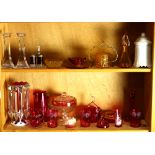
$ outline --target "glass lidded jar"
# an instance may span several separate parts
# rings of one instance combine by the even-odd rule
[[[51,102],[52,108],[57,109],[59,113],[59,124],[61,125],[65,125],[69,118],[75,117],[74,116],[75,112],[75,108],[77,104],[77,101],[75,97],[67,95],[66,91],[65,93],[64,91],[61,95],[54,97],[53,97]]]

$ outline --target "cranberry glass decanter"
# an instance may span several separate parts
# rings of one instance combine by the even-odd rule
[[[4,46],[4,55],[2,61],[2,68],[14,68],[15,67],[13,61],[12,62],[11,52],[10,43],[11,33],[5,33],[3,34]]]
[[[19,55],[16,67],[19,68],[29,68],[28,61],[27,63],[25,52],[25,45],[24,41],[25,37],[25,33],[17,33],[17,35],[19,42]]]
[[[129,38],[127,34],[124,34],[122,38],[122,49],[123,47],[122,52],[119,63],[119,67],[124,68],[128,68],[132,66],[128,51],[128,46],[129,48],[130,44]]]

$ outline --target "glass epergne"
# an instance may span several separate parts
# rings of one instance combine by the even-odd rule
[[[17,35],[19,42],[19,55],[17,63],[16,68],[29,68],[29,66],[26,58],[25,49],[25,40],[24,42],[25,37],[25,33],[17,33]]]
[[[12,59],[11,52],[10,43],[11,33],[5,33],[3,34],[4,46],[4,55],[2,61],[2,68],[14,68],[15,67],[13,62]]]
[[[30,110],[29,99],[29,87],[30,85],[26,82],[13,82],[9,84],[8,85],[8,114],[11,120],[11,124],[15,126],[24,126],[28,123],[28,119]]]

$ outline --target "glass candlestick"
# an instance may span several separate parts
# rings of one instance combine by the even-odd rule
[[[16,67],[19,68],[29,68],[28,61],[27,63],[25,52],[25,42],[24,44],[25,33],[17,33],[17,35],[19,42],[19,55]]]
[[[2,68],[14,68],[15,67],[13,61],[12,62],[11,52],[10,43],[11,33],[5,33],[3,34],[4,46],[4,56],[2,62]]]

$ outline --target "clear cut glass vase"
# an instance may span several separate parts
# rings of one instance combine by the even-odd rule
[[[25,33],[17,33],[17,35],[19,42],[19,55],[17,63],[16,68],[29,68],[29,66],[26,58],[25,49],[25,40],[24,42],[25,37]]]
[[[3,34],[4,48],[4,52],[2,62],[2,68],[14,68],[15,67],[13,61],[12,62],[11,50],[10,45],[11,33],[5,33]]]

